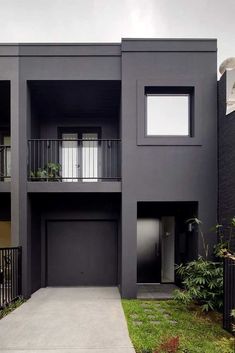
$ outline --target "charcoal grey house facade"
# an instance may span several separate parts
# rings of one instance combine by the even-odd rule
[[[215,241],[209,230],[217,221],[217,40],[186,40],[124,39],[118,44],[14,44],[0,46],[0,89],[1,95],[0,118],[1,171],[0,192],[0,227],[2,246],[22,245],[23,294],[27,297],[42,286],[119,286],[123,298],[135,298],[137,294],[137,283],[175,283],[174,264],[190,260],[202,253],[202,244],[196,228],[186,221],[194,216],[200,219],[211,247]]]

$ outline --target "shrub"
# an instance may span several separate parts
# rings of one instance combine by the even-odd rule
[[[176,267],[176,272],[182,280],[182,283],[184,287],[183,291],[177,289],[174,293],[174,299],[185,304],[189,304],[193,301],[200,305],[201,305],[203,311],[216,310],[221,310],[223,305],[223,265],[222,261],[218,262],[208,261],[208,245],[206,242],[204,234],[201,228],[201,221],[196,218],[187,220],[198,227],[198,231],[202,241],[204,257],[200,256],[197,259],[186,264],[182,264]],[[225,248],[224,240],[221,233],[219,237],[220,240],[215,249],[215,256],[220,256],[221,250]],[[220,230],[220,226],[216,226],[217,231]]]
[[[217,310],[221,310],[223,303],[223,264],[219,262],[215,262],[204,260],[201,256],[197,259],[185,265],[178,265],[176,271],[182,279],[182,283],[186,289],[183,291],[177,289],[174,293],[174,298],[179,301],[185,304],[190,304],[190,302],[195,301],[202,306],[202,311]]]
[[[235,334],[235,324],[233,322],[235,322],[235,309],[233,309],[231,313],[232,320],[233,320],[232,325],[232,329]]]

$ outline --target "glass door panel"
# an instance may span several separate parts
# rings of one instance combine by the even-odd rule
[[[163,217],[161,218],[162,224],[162,235],[161,244],[162,258],[161,262],[162,272],[162,282],[165,283],[173,283],[175,280],[175,273],[174,269],[175,261],[175,219],[172,215],[172,217]]]
[[[63,133],[62,136],[63,141],[62,142],[62,149],[61,154],[62,154],[61,158],[62,164],[62,177],[64,182],[77,182],[78,180],[78,166],[79,168],[78,161],[78,134],[76,133]]]
[[[98,180],[98,134],[96,133],[82,133],[82,181],[85,182],[97,182]]]
[[[5,149],[4,150],[4,154],[3,158],[4,162],[4,168],[3,172],[4,176],[5,176],[4,181],[10,181],[11,171],[11,137],[9,136],[4,136],[3,138],[3,142],[4,146],[10,146]]]

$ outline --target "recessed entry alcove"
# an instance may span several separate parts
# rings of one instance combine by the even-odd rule
[[[183,263],[192,259],[196,256],[197,240],[196,231],[189,226],[187,220],[197,216],[197,202],[138,202],[137,213],[137,284],[153,284],[174,283],[178,281],[175,275],[175,264]]]

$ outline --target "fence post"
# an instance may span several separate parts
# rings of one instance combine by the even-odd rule
[[[22,247],[18,247],[18,295],[20,296],[22,293]]]
[[[223,328],[231,332],[232,332],[232,324],[234,321],[232,317],[231,318],[231,313],[232,309],[235,309],[235,261],[229,258],[225,258],[224,261],[224,298],[223,319]]]

